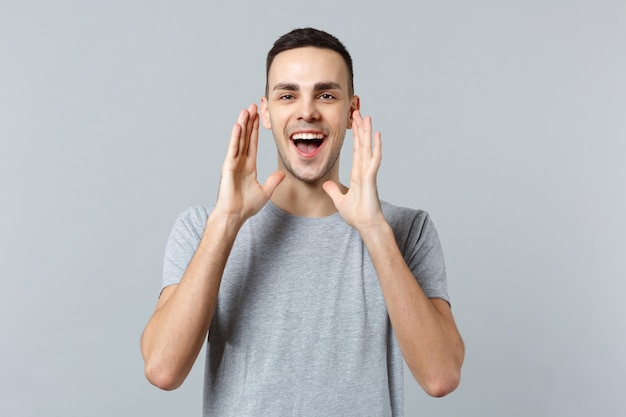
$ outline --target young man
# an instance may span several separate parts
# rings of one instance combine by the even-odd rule
[[[310,28],[295,30],[278,39],[268,54],[266,95],[261,100],[259,117],[255,104],[242,111],[232,131],[215,207],[193,207],[179,216],[168,242],[164,264],[163,289],[155,311],[144,332],[141,344],[147,378],[156,386],[169,390],[181,386],[208,335],[204,398],[204,416],[403,416],[403,358],[423,390],[434,396],[444,396],[457,387],[465,350],[449,307],[443,258],[437,234],[426,212],[400,208],[378,200],[376,178],[381,158],[381,133],[372,134],[371,119],[359,114],[360,100],[353,92],[351,58],[342,44],[330,34]],[[273,132],[278,152],[278,168],[262,186],[257,179],[256,162],[259,123]],[[349,187],[339,183],[339,156],[347,128],[354,131],[353,162]]]

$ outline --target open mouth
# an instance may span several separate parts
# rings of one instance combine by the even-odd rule
[[[301,153],[308,155],[316,153],[316,152],[322,144],[324,140],[324,135],[320,133],[295,133],[291,138],[294,144]]]

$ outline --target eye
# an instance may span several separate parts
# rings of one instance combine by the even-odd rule
[[[335,98],[335,96],[329,93],[324,93],[320,95],[319,98],[323,100],[331,100]]]
[[[294,96],[290,94],[284,94],[280,96],[279,95],[279,100],[290,100],[294,98]]]

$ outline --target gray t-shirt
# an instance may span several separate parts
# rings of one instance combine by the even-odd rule
[[[248,220],[238,234],[225,269],[209,334],[204,387],[204,416],[234,417],[291,416],[391,416],[403,416],[403,360],[391,327],[378,279],[368,253],[357,231],[345,223],[338,213],[324,218],[304,218],[290,215],[269,202],[259,213]],[[437,233],[426,212],[397,207],[382,202],[383,213],[393,229],[396,240],[406,262],[428,297],[448,300],[444,261]],[[163,287],[179,282],[201,238],[211,208],[194,207],[179,215],[168,242],[164,262]]]

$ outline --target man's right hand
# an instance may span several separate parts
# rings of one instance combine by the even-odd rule
[[[215,215],[223,215],[241,225],[250,217],[254,215],[267,203],[275,189],[285,177],[284,172],[278,171],[271,174],[263,186],[258,182],[256,164],[259,130],[259,118],[257,106],[253,104],[246,110],[242,110],[237,121],[233,127],[226,157],[223,165],[217,202],[214,211]]]

